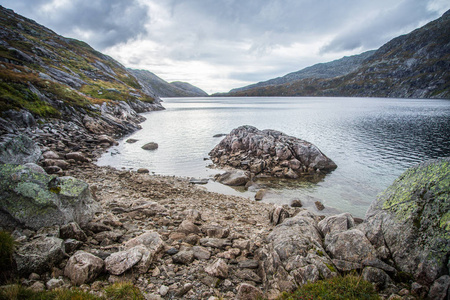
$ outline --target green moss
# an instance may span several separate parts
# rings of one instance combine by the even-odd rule
[[[323,251],[319,250],[317,250],[316,253],[318,255],[321,257],[325,256],[324,255]]]
[[[107,299],[112,300],[142,300],[146,299],[144,297],[138,288],[132,284],[128,282],[123,282],[121,283],[116,283],[109,287],[105,289],[106,297]]]
[[[330,271],[333,272],[337,272],[334,266],[326,263],[325,264]]]
[[[300,287],[295,291],[291,293],[285,292],[277,299],[281,300],[284,299],[288,300],[303,299],[321,299],[325,300],[338,299],[350,299],[348,300],[366,299],[371,300],[380,299],[377,293],[376,293],[372,284],[362,279],[361,277],[353,275],[347,275],[344,277],[338,276],[330,279],[322,280],[312,283],[308,283]]]

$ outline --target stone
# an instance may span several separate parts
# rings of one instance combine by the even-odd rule
[[[292,199],[290,202],[290,206],[293,207],[302,207],[303,205],[300,199]]]
[[[239,261],[238,266],[240,268],[257,269],[259,266],[259,262],[255,260],[247,259],[248,260]]]
[[[191,290],[194,286],[192,283],[186,283],[179,289],[175,292],[175,295],[178,297],[182,297]]]
[[[141,147],[142,149],[147,150],[154,150],[158,149],[158,144],[154,142],[150,142],[146,144]]]
[[[74,285],[79,285],[92,282],[96,279],[98,275],[102,272],[104,267],[104,263],[102,259],[89,253],[82,251],[78,251],[73,255],[71,256],[66,265],[64,271],[64,275],[69,278]]]
[[[241,283],[238,287],[237,289],[237,293],[235,299],[238,300],[252,300],[259,299],[263,297],[263,294],[261,290],[249,284],[245,283]]]
[[[35,282],[28,288],[32,291],[36,293],[41,292],[45,290],[45,286],[44,283],[40,282],[41,281],[37,281]]]
[[[161,285],[159,289],[159,293],[161,296],[165,296],[167,295],[169,291],[169,287],[164,285]]]
[[[211,256],[210,250],[209,252],[206,248],[205,248],[201,246],[196,246],[192,247],[193,254],[196,259],[201,260],[209,260]]]
[[[372,283],[376,289],[377,290],[383,290],[388,284],[392,283],[392,281],[388,274],[382,270],[372,267],[365,267],[363,270],[362,274],[362,278],[367,281]]]
[[[267,190],[265,189],[261,189],[257,191],[255,195],[255,200],[259,201],[263,199],[263,198],[267,192]]]
[[[271,224],[276,225],[283,223],[283,221],[287,218],[289,218],[289,212],[281,206],[277,205],[275,205],[271,211],[269,213],[269,219]]]
[[[172,259],[174,263],[186,265],[190,264],[194,259],[194,255],[193,251],[181,251],[172,256]]]
[[[137,171],[138,174],[148,174],[149,172],[150,171],[146,168],[139,168]]]
[[[26,163],[36,163],[41,155],[41,151],[39,146],[32,140],[28,137],[24,135],[19,135],[7,134],[0,137],[0,164],[17,164],[22,165]]]
[[[194,178],[190,178],[189,183],[193,184],[197,184],[202,185],[206,184],[210,181],[209,180],[208,178],[200,178],[202,179]]]
[[[130,240],[125,243],[125,249],[129,249],[135,246],[139,245],[143,245],[148,249],[157,253],[163,250],[165,245],[163,240],[162,240],[160,235],[157,232],[149,231],[142,234],[141,235]]]
[[[325,238],[325,245],[327,252],[329,252],[332,258],[337,259],[343,260],[356,263],[362,263],[363,260],[367,258],[376,258],[376,251],[364,234],[364,233],[357,229],[353,229],[341,232],[336,232],[328,234]]]
[[[420,283],[415,282],[411,284],[411,294],[421,299],[424,299],[428,293],[428,289],[427,287],[420,284]]]
[[[58,159],[45,159],[41,162],[44,167],[48,167],[55,166],[63,170],[67,170],[70,166],[70,164],[64,160]]]
[[[203,238],[201,239],[200,240],[200,244],[205,247],[209,247],[222,249],[226,247],[227,246],[231,246],[231,242],[230,241],[226,239],[208,238]]]
[[[216,177],[216,181],[217,181],[223,184],[231,186],[244,186],[250,179],[250,177],[248,173],[244,171],[240,170],[234,170],[232,171],[228,171],[224,173],[219,175]]]
[[[97,136],[97,142],[100,144],[105,143],[110,145],[111,146],[120,144],[115,140],[115,139],[105,134]]]
[[[315,201],[315,205],[317,209],[317,210],[321,211],[325,209],[325,206],[319,201]]]
[[[70,152],[65,155],[65,158],[69,160],[70,159],[72,159],[78,162],[88,162],[92,161],[83,154],[84,153],[78,152]]]
[[[255,174],[261,173],[277,177],[296,178],[300,177],[304,174],[303,170],[309,170],[325,172],[333,170],[337,167],[335,163],[327,157],[315,146],[310,143],[274,130],[259,130],[252,126],[245,125],[234,129],[217,145],[211,150],[209,154],[213,162],[219,166],[228,166],[245,170],[249,170]]]
[[[218,258],[210,265],[205,268],[205,272],[211,276],[221,278],[223,279],[228,278],[228,266],[224,260],[220,258]]]
[[[64,242],[65,252],[68,254],[70,254],[79,249],[83,244],[82,242],[74,239],[66,239]]]
[[[64,285],[64,281],[61,279],[59,279],[53,278],[46,282],[46,286],[48,290],[51,290],[59,288],[63,286]]]
[[[179,226],[178,231],[186,234],[190,234],[192,233],[197,234],[201,232],[199,228],[191,221],[187,219],[186,218]]]
[[[139,140],[135,139],[130,139],[132,138],[128,139],[127,138],[126,143],[128,143],[132,144],[137,142]]]
[[[347,213],[341,213],[343,214],[335,215],[327,217],[318,223],[319,228],[325,236],[329,233],[331,233],[345,231],[355,226],[355,223],[351,214]]]
[[[253,271],[249,269],[239,269],[235,271],[235,276],[245,281],[252,281],[257,283],[261,283],[262,281],[260,276],[258,275]]]
[[[85,233],[79,226],[76,222],[71,222],[69,223],[61,226],[60,229],[60,237],[63,239],[74,239],[80,241],[87,241],[87,237]]]
[[[36,273],[41,274],[48,270],[53,266],[59,264],[65,255],[64,242],[61,238],[41,236],[18,247],[14,254],[14,258],[16,262],[18,273],[22,275],[26,275],[32,273]]]
[[[366,214],[365,222],[361,225],[367,238],[381,254],[384,248],[389,249],[391,258],[400,271],[411,274],[416,281],[429,287],[440,275],[445,273],[448,267],[448,254],[450,250],[450,158],[444,158],[424,162],[408,169],[372,203]]]
[[[88,184],[80,180],[67,176],[58,178],[52,175],[43,174],[34,170],[28,166],[0,165],[0,205],[2,209],[0,213],[0,226],[11,227],[11,225],[37,229],[54,225],[62,225],[71,222],[76,222],[81,225],[88,223],[93,217],[95,213],[100,211],[100,205],[96,202],[92,198]],[[9,220],[9,224],[2,224],[2,220]]]
[[[210,225],[202,227],[202,230],[208,237],[213,238],[220,238],[218,239],[226,238],[229,236],[230,230],[229,228],[221,227],[223,226],[213,225]]]
[[[60,156],[53,151],[47,151],[43,153],[42,156],[45,159],[60,159]]]
[[[447,300],[450,295],[449,286],[450,288],[450,277],[449,275],[445,275],[440,277],[436,280],[434,282],[431,286],[428,295],[428,299],[445,300],[446,298]]]
[[[144,267],[140,268],[142,272],[138,272],[143,274],[143,273],[147,272],[151,262],[151,257],[149,258],[150,254],[147,248],[142,245],[138,245],[127,250],[123,251],[116,252],[112,254],[105,259],[105,269],[110,273],[114,275],[120,275],[129,270],[140,262],[142,261]]]

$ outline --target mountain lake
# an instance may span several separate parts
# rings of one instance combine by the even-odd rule
[[[261,129],[273,129],[312,143],[337,164],[338,168],[324,177],[301,180],[266,180],[258,182],[260,186],[266,188],[268,192],[262,201],[286,205],[293,199],[300,199],[305,207],[317,212],[314,202],[320,200],[326,208],[319,213],[326,214],[349,212],[358,217],[362,217],[373,200],[409,167],[428,159],[450,156],[450,100],[421,99],[296,97],[245,97],[239,98],[209,97],[204,98],[164,98],[162,103],[166,110],[142,114],[148,119],[142,124],[142,129],[122,139],[119,145],[111,148],[96,163],[101,166],[109,165],[119,169],[134,170],[145,167],[155,174],[211,179],[204,187],[211,191],[247,197],[253,202],[255,190],[246,191],[241,188],[232,188],[213,181],[214,175],[224,171],[208,167],[211,163],[207,155],[223,137],[212,137],[217,134],[227,134],[233,129],[242,125],[251,125]],[[147,142],[156,142],[159,146],[158,150],[151,151],[140,149]],[[126,143],[129,138],[139,140],[135,143]]]

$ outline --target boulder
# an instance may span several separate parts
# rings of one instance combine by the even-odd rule
[[[235,299],[238,300],[250,300],[259,299],[263,297],[263,294],[261,290],[249,284],[245,283],[241,283],[237,289],[237,293]]]
[[[209,154],[213,162],[217,165],[222,167],[227,166],[250,171],[255,174],[264,174],[276,177],[297,178],[309,172],[316,172],[320,171],[327,172],[335,169],[337,165],[320,151],[317,147],[306,141],[290,136],[278,131],[272,130],[259,130],[255,127],[246,125],[233,129],[216,147],[211,150]]]
[[[217,277],[223,279],[228,278],[228,269],[229,269],[227,264],[223,259],[219,258],[218,258],[210,265],[205,268],[205,272],[211,276]]]
[[[318,223],[318,227],[322,232],[324,236],[325,236],[330,233],[345,231],[355,226],[355,223],[353,218],[351,214],[347,213],[341,213],[343,214],[335,215],[327,217]]]
[[[375,247],[379,253],[387,253],[386,256],[393,260],[399,270],[411,275],[419,283],[428,287],[443,274],[447,274],[449,264],[448,255],[450,248],[450,158],[445,158],[425,162],[407,170],[373,202],[366,214],[366,220],[362,225],[368,238]]]
[[[254,198],[255,198],[256,201],[259,201],[263,199],[267,192],[267,190],[265,189],[261,189],[257,191]]]
[[[20,226],[35,229],[55,225],[62,225],[71,222],[76,222],[82,226],[90,221],[96,212],[100,211],[100,206],[92,199],[88,184],[72,177],[57,177],[43,173],[27,165],[6,165],[0,165],[0,206],[2,209],[0,212],[0,226],[8,227],[15,226]]]
[[[336,232],[328,234],[325,239],[325,243],[326,249],[330,254],[333,258],[356,263],[362,263],[363,260],[367,258],[376,258],[376,251],[364,234],[364,233],[357,229],[352,229],[346,231],[340,232]]]
[[[138,245],[127,250],[123,251],[116,252],[112,254],[105,259],[105,267],[108,272],[114,275],[120,275],[129,270],[135,266],[139,266],[140,272],[138,273],[142,274],[147,272],[152,260],[150,253],[147,248],[142,245]]]
[[[154,142],[150,142],[146,144],[141,147],[142,149],[147,150],[154,150],[158,149],[158,144]]]
[[[224,173],[217,176],[216,179],[219,182],[226,185],[233,186],[244,186],[250,179],[249,175],[247,172],[240,170],[234,170],[232,171],[228,171]]]
[[[42,154],[40,149],[38,145],[32,140],[28,137],[24,135],[7,134],[0,137],[0,164],[15,164],[36,163]]]
[[[64,241],[62,239],[55,237],[41,236],[18,247],[14,254],[14,258],[17,265],[18,273],[22,275],[26,275],[33,273],[41,274],[49,270],[53,266],[58,265],[65,255]]]
[[[68,277],[74,285],[79,285],[92,282],[102,271],[104,267],[104,263],[102,259],[98,257],[84,251],[78,251],[73,255],[72,255],[68,261],[64,270],[64,275]]]

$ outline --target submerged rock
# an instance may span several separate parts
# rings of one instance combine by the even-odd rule
[[[213,162],[219,166],[229,166],[240,169],[247,170],[257,175],[264,174],[276,177],[292,178],[292,180],[308,173],[333,171],[337,166],[332,160],[327,157],[314,145],[306,141],[290,136],[278,131],[272,130],[259,130],[254,127],[246,125],[232,130],[209,154]]]
[[[150,142],[146,144],[141,147],[142,149],[147,150],[154,150],[158,149],[158,144],[154,142]]]

